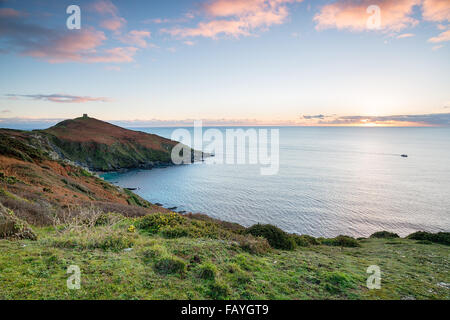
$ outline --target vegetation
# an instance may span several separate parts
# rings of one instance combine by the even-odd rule
[[[411,239],[383,239],[373,238],[360,241],[360,247],[339,247],[319,244],[290,250],[273,249],[263,254],[252,254],[242,248],[233,240],[217,239],[204,236],[197,237],[167,238],[159,233],[150,233],[141,228],[134,232],[128,232],[129,225],[138,225],[143,218],[132,218],[120,216],[99,224],[95,223],[102,214],[88,211],[83,218],[65,220],[54,226],[34,227],[38,240],[0,240],[0,299],[413,299],[450,299],[448,287],[450,281],[448,247],[441,244],[421,244]],[[370,290],[366,287],[367,269],[369,265],[379,265],[382,271],[381,290]],[[67,268],[71,265],[78,265],[81,270],[81,290],[67,290]],[[91,214],[97,218],[87,219]]]
[[[387,239],[394,238],[399,238],[399,236],[398,234],[386,231],[379,231],[381,232],[377,232],[371,235],[370,238],[383,238]]]
[[[270,246],[277,249],[292,250],[294,249],[296,245],[294,239],[285,232],[277,227],[268,224],[264,225],[258,224],[249,228],[246,232],[256,237],[261,237],[265,238],[269,242]]]
[[[409,239],[425,241],[428,241],[434,243],[438,243],[446,245],[450,245],[450,232],[441,232],[434,234],[422,231],[420,231],[412,234],[407,237]]]

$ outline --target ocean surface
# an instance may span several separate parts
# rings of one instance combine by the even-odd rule
[[[123,173],[113,173],[105,175],[105,179],[122,187],[140,188],[135,192],[149,201],[161,203],[166,207],[177,207],[176,211],[199,212],[216,218],[249,226],[256,223],[268,223],[276,225],[288,232],[330,237],[342,234],[357,236],[368,236],[376,231],[387,230],[404,236],[417,230],[436,231],[450,231],[450,128],[423,128],[279,127],[280,141],[279,170],[277,175],[265,176],[260,174],[261,165],[242,164],[238,165],[212,164],[213,158],[201,163],[148,170],[136,170]],[[139,128],[138,130],[170,138],[174,128]],[[223,132],[227,128],[217,128]],[[224,156],[216,152],[216,157]],[[408,154],[406,159],[400,154]]]

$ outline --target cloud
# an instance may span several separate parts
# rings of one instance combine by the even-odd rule
[[[304,115],[303,118],[308,120],[311,119],[323,119],[327,116],[322,115],[324,114],[320,114],[318,115]]]
[[[418,24],[418,20],[411,17],[414,6],[419,5],[422,0],[381,0],[377,1],[369,0],[342,0],[331,4],[323,6],[313,19],[315,21],[317,30],[321,30],[333,28],[341,30],[346,29],[353,31],[362,31],[367,30],[367,22],[371,14],[367,13],[367,8],[372,5],[378,5],[381,10],[381,22],[380,29],[384,31],[392,31],[397,32],[408,27],[414,26]]]
[[[7,113],[11,113],[11,110],[5,109],[0,112],[4,114]]]
[[[273,25],[278,25],[285,22],[289,14],[286,4],[296,2],[300,2],[303,0],[214,0],[202,6],[203,12],[208,19],[200,22],[194,27],[190,28],[186,27],[181,27],[169,29],[162,29],[161,31],[180,38],[191,37],[199,37],[216,38],[221,35],[236,37],[243,36],[249,36],[256,30],[266,29]]]
[[[434,51],[436,51],[444,47],[443,45],[436,45],[438,46],[433,46],[432,49]]]
[[[450,21],[450,1],[446,0],[424,0],[422,5],[423,13],[423,17],[425,20],[437,22],[446,21]]]
[[[11,8],[0,8],[0,18],[9,18],[13,17],[15,18],[20,17],[25,15],[25,13],[19,11]]]
[[[429,42],[433,43],[437,43],[441,42],[450,41],[450,30],[448,30],[443,32],[436,37],[433,37],[428,40]]]
[[[101,97],[78,96],[63,94],[54,94],[46,95],[42,94],[26,95],[10,94],[5,95],[8,97],[19,99],[17,98],[25,98],[35,100],[40,100],[53,102],[60,103],[76,103],[97,102],[109,102],[111,99]]]
[[[362,125],[366,124],[389,125],[406,125],[429,126],[450,126],[450,113],[438,113],[436,114],[406,115],[378,116],[342,116],[332,119],[319,121],[318,124],[323,125]]]
[[[126,21],[124,18],[118,17],[113,17],[115,18],[108,19],[101,21],[100,26],[105,29],[112,31],[117,31],[123,27],[126,23]]]
[[[120,37],[120,40],[124,43],[131,45],[137,46],[142,48],[146,48],[148,45],[146,39],[149,39],[151,36],[151,32],[143,30],[133,30],[128,33],[127,34]]]
[[[105,62],[113,62],[117,63],[133,61],[133,57],[138,49],[134,47],[119,47],[102,50],[98,48],[107,40],[105,33],[90,27],[86,27],[79,30],[68,30],[64,28],[59,29],[50,29],[37,24],[28,23],[23,19],[15,17],[0,18],[0,36],[3,40],[0,44],[0,48],[3,53],[12,52],[18,52],[23,55],[41,59],[51,63],[74,62],[90,63]]]
[[[190,46],[194,46],[195,44],[195,42],[187,40],[187,41],[182,42],[186,45]]]
[[[399,39],[413,37],[415,36],[415,34],[409,33],[404,33],[406,34],[401,34],[397,36],[397,39]]]
[[[100,22],[100,26],[105,29],[112,31],[117,32],[125,26],[127,22],[124,18],[119,15],[119,10],[111,1],[107,0],[101,0],[99,1],[95,1],[93,4],[92,3],[90,9],[104,16],[110,16]]]

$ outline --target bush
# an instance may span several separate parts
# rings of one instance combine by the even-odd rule
[[[303,235],[291,234],[291,238],[295,241],[296,245],[302,247],[307,247],[313,245],[317,245],[321,244],[317,241],[317,239],[311,236],[307,235]]]
[[[185,218],[178,214],[173,212],[167,214],[163,213],[152,214],[142,217],[137,223],[137,227],[148,232],[153,234],[159,232],[161,228],[168,226],[174,227],[185,222]]]
[[[272,249],[271,248],[268,241],[264,238],[261,237],[255,238],[252,236],[243,236],[242,238],[238,240],[238,242],[240,246],[243,250],[253,254],[263,254],[268,252]]]
[[[6,208],[0,203],[0,239],[18,239],[37,240],[37,236],[31,228],[27,223],[16,216],[13,211]]]
[[[217,270],[216,266],[214,264],[207,262],[206,263],[202,263],[199,267],[199,277],[202,279],[210,280],[214,280],[216,276]]]
[[[174,239],[172,238],[176,238],[187,237],[189,234],[188,229],[182,226],[166,226],[161,228],[161,233],[164,237]]]
[[[100,237],[92,240],[88,246],[91,249],[102,249],[106,251],[108,250],[115,251],[119,251],[128,248],[132,247],[134,243],[134,240],[125,235],[118,233],[120,234],[111,234]]]
[[[435,234],[427,232],[421,231],[408,235],[406,238],[408,239],[419,240],[425,241],[423,240],[425,240],[436,243],[438,243],[446,245],[450,245],[450,232],[440,232]]]
[[[289,250],[294,250],[296,245],[294,241],[287,233],[275,226],[268,224],[264,225],[258,224],[247,229],[247,233],[248,233],[256,237],[262,237],[266,239],[269,243],[271,247],[278,249]]]
[[[386,239],[399,238],[399,236],[398,234],[386,231],[378,231],[380,232],[376,232],[371,235],[370,238],[384,238]]]
[[[342,235],[337,236],[339,237],[328,239],[322,239],[321,242],[322,244],[330,246],[353,247],[360,247],[360,246],[359,242],[355,239],[351,237]]]
[[[210,285],[210,290],[209,294],[212,299],[217,300],[222,300],[227,298],[231,293],[231,291],[227,283],[222,280],[219,280],[214,282],[214,283]]]
[[[178,257],[166,254],[159,258],[155,265],[155,267],[156,271],[162,274],[166,274],[183,273],[186,271],[186,265],[185,261]]]

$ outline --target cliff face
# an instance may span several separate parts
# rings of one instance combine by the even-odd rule
[[[52,150],[62,158],[71,160],[77,164],[91,169],[95,171],[108,171],[120,169],[135,168],[150,168],[158,165],[171,163],[171,153],[172,149],[178,142],[163,138],[156,135],[126,129],[95,119],[86,117],[70,120],[66,120],[48,129],[35,132],[37,134],[41,134],[48,143]]]

